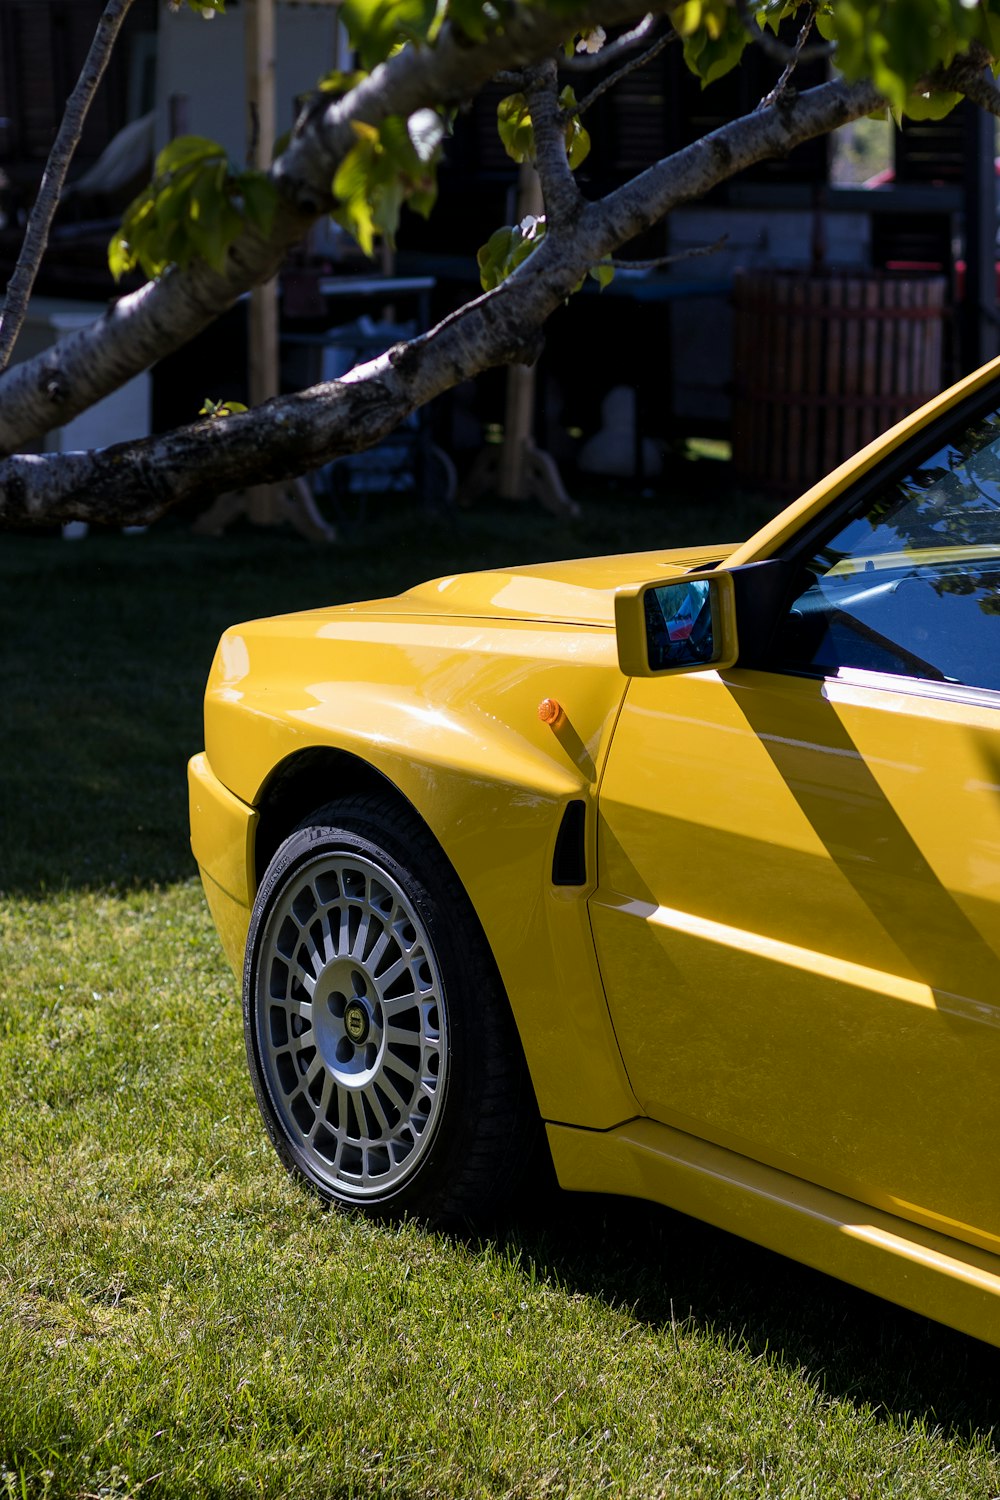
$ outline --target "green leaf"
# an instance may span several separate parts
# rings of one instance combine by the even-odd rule
[[[353,45],[357,51],[363,68],[370,70],[385,59],[397,46],[409,41],[418,43],[433,40],[444,18],[443,0],[430,0],[345,0],[340,13]]]
[[[528,102],[523,94],[518,93],[503,99],[498,106],[498,132],[508,156],[519,164],[526,160],[534,162],[536,154],[534,130]],[[577,100],[573,88],[565,87],[559,95],[559,105],[569,116],[565,128],[566,151],[571,169],[575,170],[589,154],[591,144],[589,135],[576,114]]]
[[[821,6],[817,11],[814,24],[817,32],[824,41],[831,42],[835,41],[835,23],[829,5]]]
[[[761,26],[767,26],[776,36],[784,19],[795,15],[800,8],[799,0],[765,0],[764,4],[756,8],[756,19]]]
[[[943,92],[930,94],[914,92],[907,95],[903,112],[910,120],[930,120],[935,121],[945,118],[962,100],[962,94]]]
[[[528,216],[517,225],[504,227],[495,231],[477,253],[481,285],[486,292],[498,286],[529,258],[545,236],[546,224],[544,217]],[[615,272],[609,255],[590,268],[587,275],[598,283],[601,291],[613,280]],[[573,290],[578,291],[586,283],[586,275]]]
[[[221,273],[225,267],[225,260],[229,245],[239,232],[243,220],[227,193],[226,164],[203,167],[192,181],[186,203],[186,223],[180,222],[175,232],[184,232],[191,247],[207,264]]]
[[[528,216],[518,225],[504,227],[496,231],[477,252],[477,263],[479,267],[481,284],[484,290],[489,291],[499,285],[530,256],[545,235],[545,219]]]
[[[615,270],[611,262],[611,257],[607,256],[589,269],[588,276],[597,282],[602,291],[614,280]]]
[[[701,7],[700,23],[684,34],[684,59],[690,70],[698,75],[704,87],[730,71],[738,64],[749,41],[749,35],[737,11],[727,6],[719,7],[714,0],[688,0],[682,8],[692,17],[696,7]]]
[[[437,199],[437,166],[445,130],[444,121],[432,110],[420,110],[407,119],[391,115],[377,128],[354,122],[357,143],[342,161],[331,186],[338,203],[331,216],[354,237],[367,255],[372,254],[376,234],[382,234],[392,245],[404,202],[426,217]]]
[[[361,137],[343,159],[333,179],[332,190],[340,205],[332,212],[332,217],[355,238],[366,255],[371,255],[374,247],[375,224],[371,200],[375,186],[374,180],[378,132],[371,127],[361,127],[355,122],[354,129]]]
[[[147,188],[126,208],[121,227],[113,238],[109,247],[109,265],[118,276],[139,266],[148,277],[152,278],[160,274],[166,263],[163,256],[162,234],[157,220],[156,199],[152,188]]]
[[[368,72],[359,69],[349,72],[334,70],[321,77],[318,84],[318,88],[321,92],[328,93],[336,97],[341,97],[354,89],[369,76]]]
[[[263,173],[233,171],[221,145],[203,137],[185,136],[170,142],[156,158],[154,180],[125,210],[120,228],[109,243],[109,266],[116,279],[137,266],[153,280],[172,264],[186,266],[196,255],[216,270],[223,271],[229,248],[247,222],[266,234],[270,231],[277,203],[277,191]]]
[[[510,158],[519,164],[526,160],[533,161],[535,156],[534,130],[526,97],[521,92],[507,97],[500,101],[497,111],[498,132],[505,150]]]
[[[836,67],[849,82],[869,77],[897,114],[913,114],[913,118],[941,118],[953,104],[953,96],[926,98],[926,79],[936,68],[945,68],[975,40],[984,43],[994,59],[1000,54],[1000,17],[996,1],[940,0],[830,0],[820,11],[816,22],[821,35],[836,44]]]
[[[248,169],[237,177],[236,182],[246,220],[265,237],[270,236],[278,203],[277,191],[267,174]]]
[[[471,42],[482,42],[499,30],[503,21],[512,9],[511,0],[449,0],[447,18],[455,29]]]
[[[197,415],[213,418],[221,418],[235,414],[247,412],[248,408],[245,404],[234,400],[224,400],[216,401],[206,397]]]
[[[680,4],[671,13],[671,21],[675,30],[683,38],[690,38],[702,33],[707,37],[717,38],[721,33],[724,23],[725,4],[715,0],[681,0]]]
[[[168,177],[186,168],[192,167],[207,161],[227,161],[224,149],[218,142],[199,136],[188,135],[177,137],[159,152],[154,165],[154,181]]]
[[[565,138],[567,154],[570,167],[574,171],[586,158],[589,153],[591,145],[589,134],[575,113],[577,106],[577,98],[572,87],[566,86],[559,95],[559,105],[569,116],[565,130]]]
[[[108,255],[109,268],[116,282],[135,267],[136,259],[125,237],[121,227],[113,236],[109,244]]]

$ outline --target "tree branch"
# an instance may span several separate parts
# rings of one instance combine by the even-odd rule
[[[812,7],[801,27],[790,58],[774,87],[757,103],[756,110],[761,111],[774,105],[784,96],[790,80],[801,58],[803,49],[815,19],[816,9]]]
[[[67,103],[29,218],[23,242],[0,316],[0,371],[5,370],[21,327],[40,264],[46,250],[52,221],[60,200],[67,172],[78,144],[91,103],[103,76],[120,28],[134,0],[108,0],[77,83]]]
[[[592,264],[652,226],[672,210],[703,195],[713,187],[759,161],[785,155],[796,146],[887,105],[871,81],[849,84],[837,79],[798,94],[788,108],[747,115],[716,130],[647,169],[598,202],[587,206],[577,229],[577,242]]]
[[[931,82],[937,88],[961,93],[979,107],[1000,118],[1000,92],[993,76],[988,52],[981,43],[973,43],[965,55],[955,59],[947,69],[942,70],[932,78]]]
[[[793,61],[797,64],[829,58],[835,50],[835,44],[831,42],[820,43],[802,51],[799,46],[799,39],[791,46],[781,41],[765,26],[760,26],[752,13],[746,0],[735,0],[737,10],[746,30],[755,44],[759,46],[766,56],[773,61],[786,64]]]
[[[651,12],[645,16],[636,27],[594,53],[581,52],[570,58],[561,58],[559,64],[561,71],[576,72],[593,72],[615,64],[620,57],[625,57],[648,40],[655,28],[659,17]]]
[[[566,122],[559,104],[557,66],[554,59],[547,59],[534,70],[527,94],[529,100],[535,140],[535,161],[545,205],[547,232],[557,232],[574,224],[584,201],[573,176],[567,155],[565,132]]]
[[[678,252],[647,260],[626,260],[611,258],[611,264],[615,270],[636,272],[660,269],[689,260],[706,257],[718,252],[727,242],[729,238],[728,233],[724,233],[712,244],[694,247]]]
[[[587,110],[604,94],[615,86],[630,73],[646,65],[671,43],[679,39],[676,33],[672,29],[667,31],[638,56],[629,59],[599,84],[579,102],[576,112],[580,116]]]
[[[970,73],[964,77],[958,90],[979,107],[1000,118],[1000,92],[989,68],[974,74]]]
[[[517,360],[527,340],[574,290],[588,269],[676,207],[699,196],[741,170],[861,116],[884,104],[873,85],[835,82],[801,93],[789,108],[743,116],[678,152],[598,202],[585,205],[571,235],[547,235],[529,259],[502,286],[467,303],[429,332],[355,369],[343,380],[272,401],[244,415],[198,423],[165,436],[136,441],[89,454],[21,456],[0,462],[0,523],[28,524],[77,519],[117,522],[151,520],[178,500],[206,498],[226,488],[288,477],[381,439],[418,406],[489,367]]]
[[[273,277],[289,247],[301,240],[310,224],[332,206],[331,182],[337,166],[356,141],[353,121],[376,125],[391,115],[411,116],[418,108],[457,105],[474,96],[499,70],[521,68],[554,53],[569,29],[588,20],[595,0],[581,0],[576,17],[561,11],[556,16],[539,7],[520,6],[505,20],[503,32],[475,45],[447,23],[433,47],[406,48],[388,59],[354,90],[336,101],[323,95],[301,114],[288,147],[270,171],[282,199],[268,239],[247,226],[230,249],[225,270],[221,275],[197,260],[184,270],[172,268],[159,280],[120,300],[93,326],[78,331],[34,359],[15,366],[0,375],[0,454],[14,452],[66,422],[155,362],[187,342],[252,287]],[[636,14],[635,0],[602,0],[601,17],[608,25],[625,22]]]

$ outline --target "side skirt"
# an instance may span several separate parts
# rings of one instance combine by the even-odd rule
[[[640,1118],[604,1133],[549,1123],[547,1132],[558,1181],[564,1189],[634,1196],[663,1204],[759,1244],[991,1344],[1000,1346],[1000,1257],[916,1225],[656,1122]]]

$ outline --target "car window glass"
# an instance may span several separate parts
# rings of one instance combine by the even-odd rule
[[[845,667],[1000,690],[1000,411],[977,421],[876,497],[864,513],[843,524],[806,565],[797,596],[776,632],[776,666],[830,676]]]

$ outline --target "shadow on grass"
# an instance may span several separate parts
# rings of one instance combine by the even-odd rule
[[[810,1379],[824,1395],[910,1423],[921,1420],[950,1438],[966,1441],[980,1438],[1000,1454],[1000,1351],[748,1242],[660,1206],[630,1199],[554,1191],[544,1205],[488,1237],[489,1243],[567,1291],[599,1298],[652,1328],[715,1332],[754,1358],[766,1358]]]

